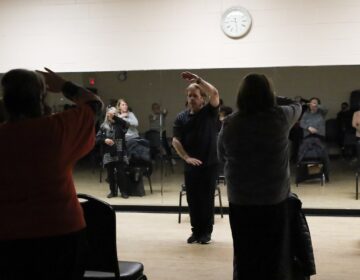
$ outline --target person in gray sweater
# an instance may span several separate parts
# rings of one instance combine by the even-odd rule
[[[120,112],[119,117],[126,121],[129,125],[129,127],[126,133],[125,137],[125,141],[127,142],[132,139],[137,138],[139,137],[139,133],[137,128],[139,124],[137,119],[134,113],[130,111],[127,102],[123,99],[119,99],[117,103],[116,107],[119,111]]]
[[[265,75],[249,74],[244,78],[239,90],[237,98],[237,111],[225,119],[218,140],[218,158],[225,163],[225,175],[227,184],[229,204],[229,217],[233,237],[234,255],[234,270],[233,279],[286,279],[277,277],[279,270],[282,266],[280,259],[282,245],[283,240],[279,237],[285,225],[287,209],[286,202],[290,192],[289,149],[288,133],[301,114],[301,104],[285,98],[276,98],[270,82]],[[285,104],[282,107],[276,104]]]
[[[300,123],[300,127],[303,128],[304,138],[310,135],[316,135],[321,137],[319,138],[325,138],[325,117],[327,113],[328,110],[323,107],[320,102],[319,98],[313,97],[312,99],[311,97],[309,104],[308,103],[309,109],[305,111],[301,119]]]
[[[302,145],[306,145],[307,140],[315,140],[309,138],[318,138],[322,148],[322,155],[320,158],[323,164],[323,168],[326,182],[329,182],[330,166],[330,161],[328,153],[324,143],[326,134],[325,116],[326,116],[328,110],[323,107],[319,98],[315,97],[312,97],[309,102],[308,106],[309,108],[304,113],[302,117],[300,122],[300,126],[303,130],[303,135],[304,139],[300,147],[299,152],[300,156],[303,152]],[[301,158],[301,156],[298,157]]]

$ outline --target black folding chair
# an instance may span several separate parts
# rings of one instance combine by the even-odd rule
[[[109,204],[102,201],[89,195],[83,194],[78,194],[84,214],[85,219],[87,226],[87,235],[88,249],[85,267],[84,279],[100,279],[133,280],[146,280],[147,278],[143,273],[144,267],[142,263],[125,261],[119,261],[117,256],[116,235],[116,217],[115,212]]]
[[[217,179],[217,184],[215,188],[216,194],[215,192],[215,197],[218,196],[219,200],[219,206],[221,218],[223,218],[223,207],[222,203],[221,190],[219,184],[221,183],[226,184],[224,176],[219,176]],[[182,183],[181,188],[179,195],[179,199],[178,216],[178,223],[181,223],[182,205],[182,198],[186,193],[186,187],[184,183],[183,185]]]

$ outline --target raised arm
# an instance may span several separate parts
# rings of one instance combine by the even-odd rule
[[[318,105],[318,109],[319,111],[323,116],[324,117],[327,115],[328,111],[328,109],[322,105]]]
[[[193,73],[187,71],[181,73],[182,78],[192,83],[197,83],[201,90],[206,93],[209,97],[209,103],[214,107],[218,107],[220,103],[220,99],[218,91],[213,85],[199,77],[199,76]]]
[[[48,90],[55,93],[59,92],[63,92],[65,97],[73,102],[78,105],[89,103],[96,112],[101,111],[103,107],[103,103],[99,96],[98,96],[84,88],[77,85],[69,81],[67,81],[57,74],[48,68],[43,68],[47,71],[36,71],[42,74],[45,80],[46,88]]]
[[[290,126],[291,127],[297,122],[301,115],[302,109],[302,107],[300,103],[296,101],[290,99],[286,97],[277,96],[276,98],[277,104],[281,107],[285,114],[286,119]]]
[[[123,119],[130,124],[129,125],[133,127],[137,127],[139,125],[138,120],[135,115],[134,113],[130,112],[128,112],[126,117]]]

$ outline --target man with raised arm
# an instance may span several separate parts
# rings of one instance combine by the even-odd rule
[[[185,168],[184,172],[187,200],[189,208],[192,231],[191,235],[187,240],[188,244],[195,243],[207,244],[211,242],[211,236],[213,228],[214,216],[214,195],[218,170],[218,163],[216,150],[217,134],[217,124],[219,101],[219,94],[217,89],[212,85],[201,78],[197,75],[190,72],[183,72],[181,75],[183,79],[190,82],[186,89],[187,109],[179,113],[175,119],[173,133],[173,139],[172,143],[179,156],[185,161]]]

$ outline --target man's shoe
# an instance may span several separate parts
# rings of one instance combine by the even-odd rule
[[[107,198],[112,198],[116,196],[115,194],[111,193],[110,192],[107,196]]]
[[[210,234],[206,234],[201,236],[200,236],[198,240],[199,243],[202,244],[207,244],[211,243],[211,236]]]
[[[190,244],[197,243],[198,242],[198,238],[194,233],[187,239],[187,243]]]
[[[121,197],[125,199],[128,199],[129,197],[130,196],[126,193],[121,193]]]

